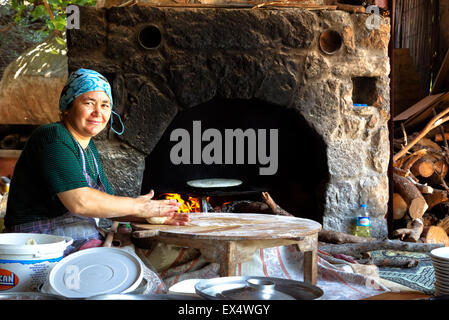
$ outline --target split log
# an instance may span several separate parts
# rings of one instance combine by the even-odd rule
[[[439,220],[435,215],[435,214],[427,212],[427,213],[424,214],[422,218],[424,225],[424,227],[435,225],[437,225],[437,224]]]
[[[319,231],[318,237],[319,241],[321,241],[327,243],[339,244],[348,243],[358,243],[370,241],[375,241],[378,239],[374,238],[360,237],[341,232],[334,231],[330,230],[323,229]]]
[[[441,227],[437,226],[428,226],[430,227],[425,227],[422,234],[422,241],[427,244],[442,244],[445,246],[449,246],[449,239],[448,235],[445,230]]]
[[[425,149],[421,149],[415,152],[406,159],[404,161],[401,167],[403,170],[407,171],[411,169],[418,160],[419,160],[427,154],[427,150]]]
[[[439,222],[438,222],[437,226],[443,228],[446,233],[449,234],[449,216],[447,216],[444,218]]]
[[[435,138],[434,138],[436,142],[442,142],[443,140],[443,135],[441,133],[437,133],[435,136]],[[446,132],[444,135],[445,135],[446,140],[449,140],[449,133]]]
[[[405,242],[398,240],[380,240],[376,241],[371,241],[360,243],[339,244],[331,245],[320,246],[318,250],[324,251],[332,255],[343,254],[351,256],[360,258],[362,254],[370,251],[381,250],[394,250],[401,251],[418,252],[427,253],[436,248],[443,247],[443,245],[441,244],[419,243]]]
[[[408,176],[410,172],[398,167],[393,167],[393,173],[397,174],[398,175],[403,177],[407,177]]]
[[[432,194],[434,190],[431,186],[426,185],[418,183],[414,184],[423,195],[426,194]]]
[[[424,228],[424,224],[422,220],[423,219],[416,219],[408,223],[407,228],[403,228],[396,230],[393,232],[393,236],[396,237],[400,236],[402,241],[403,240],[411,242],[418,242],[420,238]]]
[[[409,170],[405,170],[401,168],[397,167],[393,167],[393,173],[397,174],[400,176],[405,177],[411,179],[416,183],[419,183],[419,181]]]
[[[423,196],[414,184],[409,180],[405,178],[393,173],[393,177],[394,187],[395,192],[400,194],[403,199],[407,203],[409,210],[409,214],[411,218],[416,219],[421,218],[429,206]]]
[[[448,166],[444,160],[437,160],[434,164],[434,173],[428,178],[428,182],[435,185],[440,185],[443,183],[444,179],[447,174],[448,170]]]
[[[425,157],[419,159],[411,166],[410,170],[412,174],[416,177],[421,176],[425,178],[427,178],[431,176],[435,173],[435,168],[434,164],[429,158]]]
[[[423,195],[428,205],[428,210],[432,209],[435,206],[442,203],[449,201],[448,191],[435,189],[434,190],[432,194]]]
[[[442,152],[440,145],[432,141],[431,139],[427,138],[423,138],[419,140],[416,145],[420,147],[420,148],[425,147],[429,149],[434,150],[441,152]]]
[[[403,218],[406,213],[408,208],[407,204],[400,194],[396,193],[394,193],[393,196],[393,220],[398,220]]]

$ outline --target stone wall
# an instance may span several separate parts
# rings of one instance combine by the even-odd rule
[[[106,75],[112,82],[116,106],[122,116],[126,129],[121,138],[106,132],[97,138],[107,173],[114,186],[123,194],[136,195],[140,186],[145,156],[150,153],[165,130],[178,112],[208,101],[215,97],[242,99],[256,98],[283,108],[292,108],[298,111],[326,142],[330,180],[326,191],[323,223],[325,228],[342,231],[349,231],[360,203],[366,201],[371,209],[375,236],[386,236],[387,230],[385,216],[387,212],[389,147],[387,122],[390,114],[388,45],[390,34],[390,20],[382,17],[379,29],[369,30],[365,25],[367,14],[351,14],[341,11],[311,11],[294,8],[270,10],[207,8],[159,8],[135,6],[97,10],[88,8],[81,9],[81,30],[70,30],[68,37],[68,56],[69,72],[81,67],[94,69]],[[320,35],[326,30],[334,30],[341,38],[341,48],[330,54],[325,54],[320,48]],[[149,50],[139,45],[140,30],[149,25],[155,26],[160,33],[160,43],[152,36],[157,45]],[[354,107],[352,103],[369,103],[368,107]],[[353,102],[353,96],[363,100]]]

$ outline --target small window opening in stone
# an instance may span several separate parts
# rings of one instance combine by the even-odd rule
[[[372,77],[356,77],[352,79],[353,85],[353,95],[352,99],[354,104],[360,104],[365,105],[372,106],[377,99],[378,94],[376,84],[377,79]]]
[[[152,26],[147,26],[142,29],[139,33],[138,38],[139,43],[143,48],[148,49],[152,49],[158,47],[161,42],[162,38],[162,36],[160,31],[157,27],[150,25]]]
[[[332,30],[326,30],[320,35],[319,44],[322,51],[327,54],[333,54],[335,53],[341,48],[342,44],[342,38],[339,32]]]

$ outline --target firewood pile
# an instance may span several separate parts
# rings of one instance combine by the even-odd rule
[[[449,118],[449,107],[438,114],[434,113],[433,117],[421,131],[407,134],[406,128],[402,126],[402,137],[394,138],[393,175],[393,219],[394,237],[408,242],[423,243],[441,243],[449,247],[449,189],[448,185],[449,151],[448,143],[449,133],[445,132],[444,124]]]

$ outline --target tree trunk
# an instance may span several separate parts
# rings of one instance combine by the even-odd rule
[[[319,233],[319,241],[323,242],[336,244],[351,243],[358,243],[371,241],[375,241],[378,239],[374,238],[369,238],[356,236],[345,233],[330,230],[322,229]]]
[[[372,241],[360,243],[356,243],[333,245],[328,245],[320,246],[318,250],[324,251],[332,255],[339,254],[343,254],[359,258],[363,255],[362,254],[370,251],[381,250],[394,250],[403,251],[420,252],[427,253],[434,249],[444,246],[441,244],[419,243],[404,242],[399,240],[379,240],[377,241]]]

